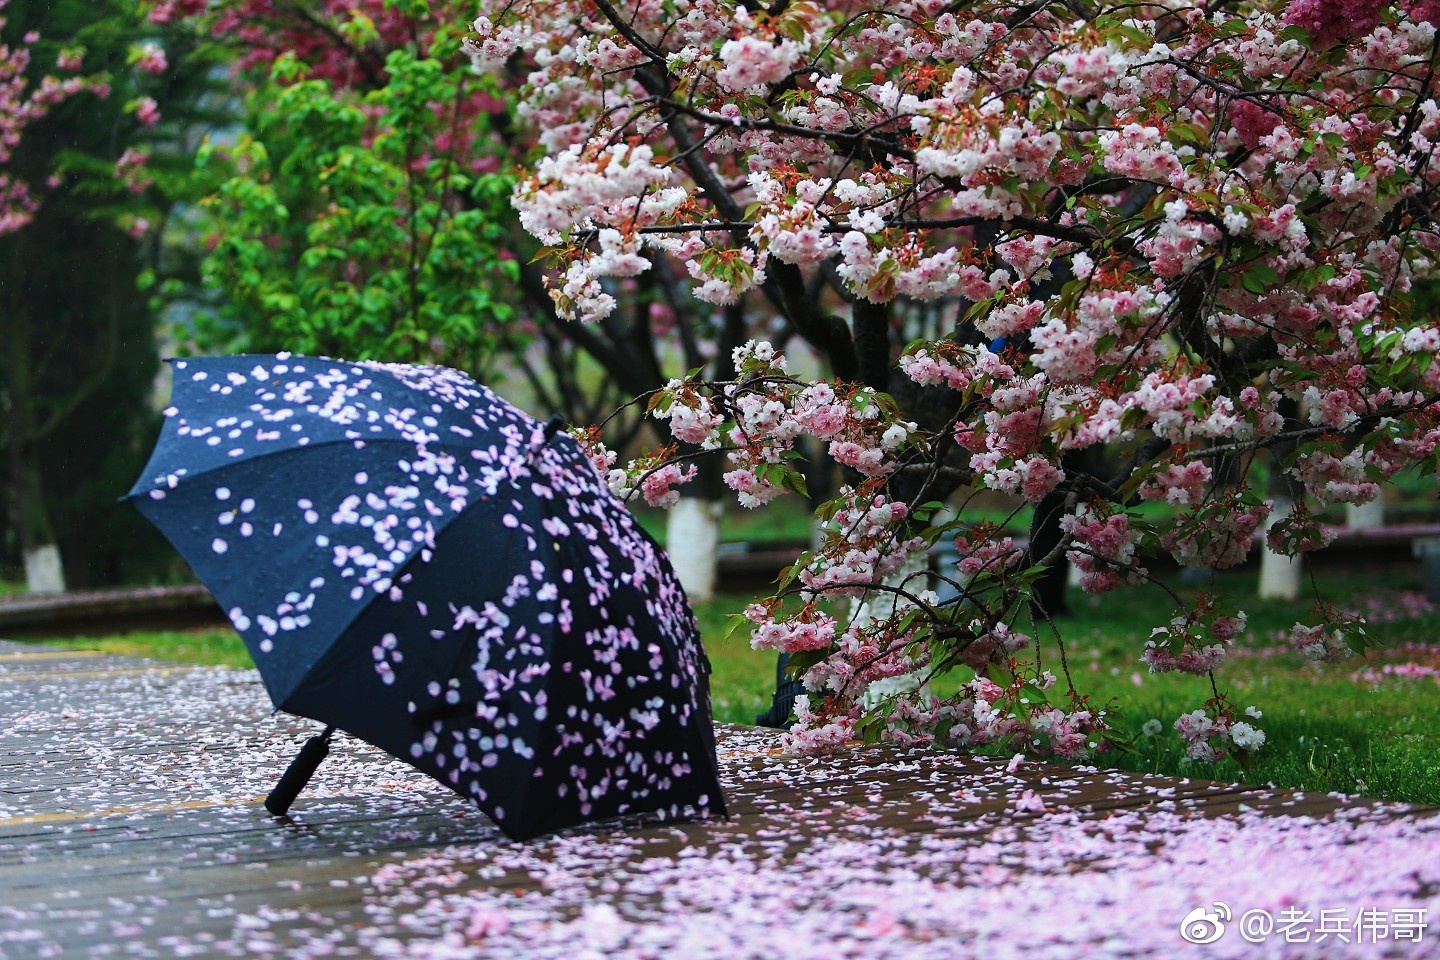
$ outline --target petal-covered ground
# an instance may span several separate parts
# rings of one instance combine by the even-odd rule
[[[768,738],[734,734],[722,755],[727,785],[744,809],[738,823],[708,829],[572,835],[534,846],[465,846],[448,848],[376,873],[366,908],[373,927],[360,938],[368,954],[401,957],[653,958],[884,958],[1169,956],[1183,949],[1181,922],[1199,907],[1190,935],[1214,942],[1194,949],[1215,957],[1434,957],[1440,930],[1426,931],[1440,901],[1440,820],[1399,817],[1390,808],[1342,807],[1326,819],[1285,813],[1282,794],[1248,796],[1253,806],[1204,788],[1183,799],[1185,785],[1157,785],[1152,804],[1097,809],[1083,800],[1109,785],[1109,804],[1132,804],[1148,792],[1131,777],[1017,769],[915,753],[872,764],[853,756],[813,762],[762,752]],[[1204,816],[1211,800],[1237,807],[1224,816]]]
[[[270,714],[263,689],[251,672],[154,666],[108,658],[45,657],[0,643],[0,760],[7,774],[0,795],[0,958],[50,955],[490,958],[744,958],[1169,957],[1430,957],[1440,938],[1440,817],[1362,800],[914,751],[854,752],[826,759],[800,759],[775,752],[773,733],[726,729],[719,756],[733,818],[710,824],[613,824],[520,843],[507,842],[481,814],[409,767],[344,740],[285,820],[272,820],[259,804],[308,727]]]

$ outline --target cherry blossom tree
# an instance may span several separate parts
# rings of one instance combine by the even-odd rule
[[[813,437],[849,470],[850,484],[824,509],[826,539],[782,577],[779,596],[746,610],[756,647],[790,652],[810,692],[791,734],[799,749],[824,750],[859,735],[1082,757],[1123,736],[1065,671],[1061,636],[1032,603],[1037,576],[1067,556],[1091,593],[1151,583],[1156,557],[1212,571],[1241,563],[1258,537],[1289,555],[1324,547],[1330,535],[1317,509],[1370,500],[1401,469],[1435,470],[1438,327],[1413,309],[1413,286],[1431,275],[1440,237],[1434,217],[1439,6],[1427,0],[1186,2],[777,0],[769,5],[718,0],[482,0],[469,45],[478,70],[522,78],[518,110],[544,151],[526,167],[512,201],[525,228],[547,245],[553,298],[562,317],[603,325],[623,304],[625,284],[656,269],[684,270],[693,297],[718,309],[743,304],[754,330],[777,315],[828,361],[829,379],[800,378],[761,336],[735,352],[735,378],[675,380],[648,401],[676,438],[727,459],[725,481],[747,507],[800,488],[796,441]],[[1216,673],[1245,618],[1213,591],[1177,608],[1137,652],[1155,672]],[[996,526],[944,519],[939,503],[974,490],[1000,490],[1056,512],[1059,534],[1047,550],[1023,549]],[[1213,698],[1175,721],[1197,760],[1256,749],[1265,738],[1215,684]],[[597,443],[594,456],[617,490],[662,503],[690,474],[688,461],[659,456],[624,465]],[[1363,625],[1317,602],[1316,622],[1296,625],[1291,640],[1306,657],[1333,660],[1369,643]],[[942,539],[956,541],[962,561],[939,575],[956,599],[942,602],[915,559]],[[1280,471],[1296,508],[1272,524],[1258,464]],[[914,681],[868,699],[876,681],[899,675]]]

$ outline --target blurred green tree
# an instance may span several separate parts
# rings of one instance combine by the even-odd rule
[[[202,151],[202,161],[229,174],[206,208],[213,224],[206,273],[220,297],[219,311],[180,333],[195,351],[273,350],[449,364],[492,382],[501,374],[526,381],[536,413],[560,412],[574,423],[592,423],[622,407],[606,424],[606,440],[623,449],[646,427],[642,406],[625,403],[699,367],[726,377],[732,349],[750,327],[743,309],[713,309],[686,296],[689,279],[671,264],[613,285],[620,308],[605,324],[590,325],[559,317],[537,256],[540,245],[522,230],[510,205],[513,169],[535,149],[534,137],[509,121],[517,78],[474,71],[460,45],[472,9],[452,0],[323,0],[276,5],[265,0],[222,0],[194,16],[205,29],[242,41],[241,70],[254,81],[244,135]],[[713,583],[714,549],[696,551],[707,571],[686,584]],[[717,468],[695,489],[713,501],[721,490]],[[714,510],[701,511],[712,541]]]
[[[293,36],[293,48],[268,59],[250,50],[257,83],[247,102],[246,131],[231,143],[203,147],[199,162],[227,172],[217,192],[205,201],[213,233],[204,273],[221,294],[219,311],[193,330],[194,347],[201,350],[291,350],[302,353],[453,365],[488,378],[497,360],[522,350],[528,336],[516,296],[521,266],[510,250],[509,176],[497,172],[490,116],[500,104],[486,79],[459,68],[462,23],[437,20],[423,3],[373,5],[373,18],[359,9],[346,11],[331,26],[355,57],[305,62],[302,53],[315,47]],[[270,8],[238,3],[233,14],[252,27]],[[286,36],[280,27],[266,35]]]

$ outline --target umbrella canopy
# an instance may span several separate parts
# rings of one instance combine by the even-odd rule
[[[723,815],[708,697],[708,666],[689,604],[663,552],[614,497],[579,446],[454,369],[281,356],[175,359],[173,402],[152,459],[128,498],[171,540],[218,600],[248,646],[276,708],[338,727],[401,758],[477,803],[508,836],[522,839],[581,822],[638,812],[680,817]]]

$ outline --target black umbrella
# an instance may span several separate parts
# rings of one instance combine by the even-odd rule
[[[715,762],[705,657],[692,612],[666,557],[615,498],[573,438],[532,418],[454,369],[290,357],[284,354],[174,360],[174,401],[151,461],[129,497],[175,544],[224,608],[249,647],[276,708],[329,725],[306,749],[317,764],[334,726],[396,755],[477,803],[506,834],[518,840],[586,821],[640,812],[679,817],[724,815]],[[309,774],[294,770],[266,805],[281,813]]]

